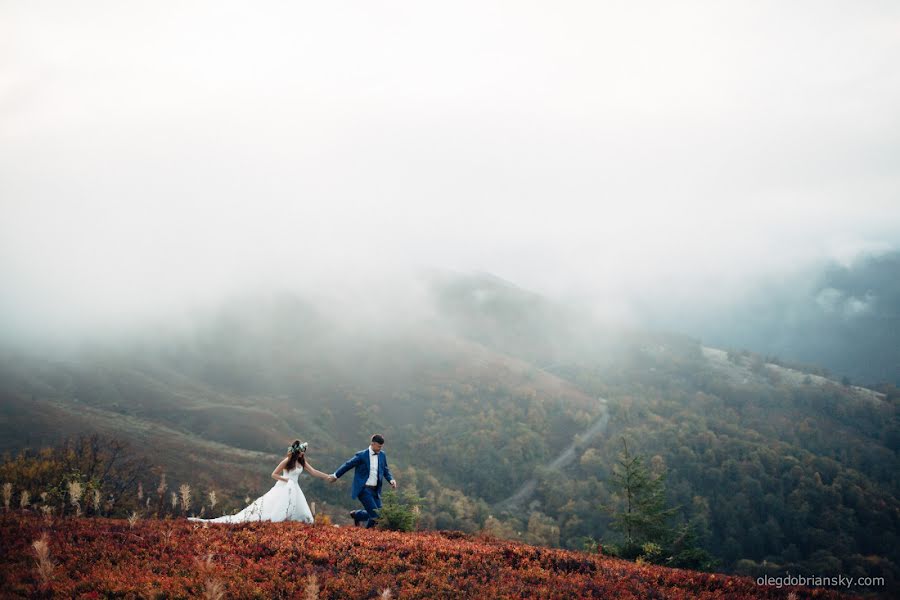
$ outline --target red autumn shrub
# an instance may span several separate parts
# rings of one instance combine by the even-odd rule
[[[313,574],[322,598],[375,598],[387,587],[394,598],[665,598],[674,599],[715,598],[730,599],[787,598],[792,591],[796,598],[836,599],[849,597],[824,588],[779,588],[758,585],[751,579],[639,564],[601,555],[531,546],[452,533],[430,532],[405,533],[293,523],[255,523],[239,525],[204,525],[183,521],[141,520],[132,529],[125,520],[82,518],[58,519],[49,522],[35,516],[8,513],[0,517],[0,589],[4,598],[61,597],[84,598],[190,598],[202,596],[212,582],[230,598],[302,598]],[[55,579],[43,586],[36,569],[32,543],[46,533]]]

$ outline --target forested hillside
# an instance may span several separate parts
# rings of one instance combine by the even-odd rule
[[[420,527],[476,532],[483,529],[532,543],[573,548],[618,540],[604,505],[617,504],[608,482],[623,439],[647,460],[654,473],[666,473],[666,502],[678,509],[672,525],[691,523],[701,545],[720,561],[718,569],[749,574],[807,573],[881,576],[894,583],[900,571],[897,389],[886,386],[879,394],[772,364],[751,353],[715,351],[686,336],[605,328],[578,314],[490,276],[439,275],[426,279],[427,310],[370,321],[345,319],[302,297],[285,295],[245,298],[183,329],[83,349],[78,355],[53,360],[7,349],[0,366],[3,417],[0,431],[9,459],[23,448],[53,445],[69,434],[95,430],[125,438],[148,458],[143,488],[154,489],[163,470],[172,482],[189,481],[200,490],[217,489],[221,511],[229,512],[270,485],[269,472],[294,437],[310,441],[309,459],[320,469],[331,471],[378,430],[387,437],[386,451],[402,486],[425,498]],[[345,487],[301,479],[308,498],[339,520],[352,503]],[[517,486],[536,476],[537,490],[516,509],[496,508]],[[577,460],[561,470],[548,470],[548,463],[575,439]],[[609,410],[609,423],[602,435],[582,442],[576,437]]]

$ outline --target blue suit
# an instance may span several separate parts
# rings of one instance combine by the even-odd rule
[[[354,477],[351,492],[351,497],[360,500],[366,510],[368,519],[367,527],[372,527],[378,517],[377,509],[382,507],[381,494],[383,480],[393,481],[393,477],[388,466],[386,456],[383,450],[377,454],[378,470],[375,489],[370,488],[365,485],[370,476],[370,449],[367,448],[357,453],[336,470],[334,475],[339,478],[351,468],[355,468]]]

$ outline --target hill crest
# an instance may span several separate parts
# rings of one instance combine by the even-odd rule
[[[676,599],[730,598],[734,600],[766,598],[812,598],[836,600],[855,597],[822,588],[763,586],[748,578],[638,564],[597,554],[539,547],[448,532],[403,533],[296,523],[254,523],[237,526],[202,526],[182,520],[138,521],[133,527],[125,520],[74,518],[47,522],[39,517],[7,513],[0,520],[0,581],[9,597],[32,597],[50,592],[63,596],[98,597],[110,596],[173,597],[200,595],[214,586],[232,597],[256,597],[373,598],[387,588],[395,598],[494,598],[501,597],[642,599],[652,597]],[[45,532],[55,570],[50,585],[42,585],[36,573],[31,544]]]

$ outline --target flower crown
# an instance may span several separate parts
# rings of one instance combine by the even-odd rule
[[[302,443],[296,443],[292,445],[288,448],[288,452],[291,453],[299,452],[304,454],[308,446],[308,442],[304,442]]]

